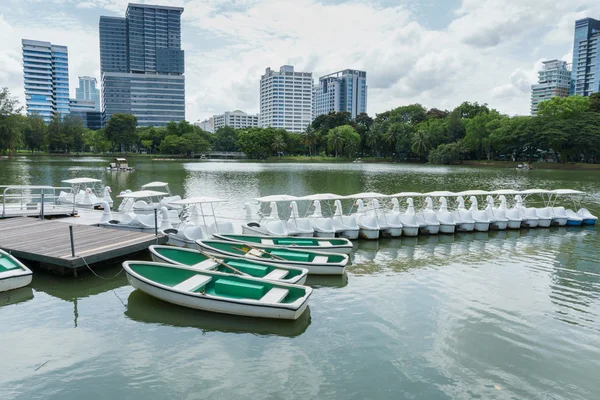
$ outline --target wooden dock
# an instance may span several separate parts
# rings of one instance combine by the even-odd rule
[[[0,220],[0,248],[10,253],[21,260],[39,262],[41,266],[63,273],[76,270],[83,267],[101,262],[110,262],[147,249],[149,245],[166,242],[168,238],[162,235],[156,236],[154,234],[81,225],[76,225],[50,220],[42,220],[24,217],[19,217],[8,219]],[[75,257],[72,256],[69,225],[73,227]]]

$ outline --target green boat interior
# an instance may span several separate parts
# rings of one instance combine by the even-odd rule
[[[311,246],[327,248],[329,243],[329,245],[338,246],[346,245],[347,241],[333,238],[325,240],[318,240],[314,238],[291,237],[287,238],[262,238],[258,236],[248,236],[227,234],[222,236],[236,240],[262,244],[286,246]]]
[[[21,269],[21,267],[8,257],[7,257],[2,254],[0,254],[0,272],[4,272],[10,270]]]
[[[294,269],[281,269],[276,266],[254,263],[250,260],[227,258],[223,258],[222,261],[234,268],[253,277],[275,279],[290,279],[301,275],[302,271]],[[175,262],[185,265],[192,266],[206,261],[207,257],[200,253],[173,248],[161,247],[154,247],[155,251],[159,254]],[[232,273],[232,270],[222,265],[217,266],[209,269],[211,270],[226,273]]]
[[[270,249],[260,249],[263,251],[286,260],[299,262],[310,263],[314,262],[323,263],[338,263],[342,262],[346,259],[343,255],[335,254],[329,254],[325,255],[317,253],[317,254],[307,250],[294,250],[283,248],[274,248]],[[227,252],[242,255],[244,255],[253,249],[253,248],[242,243],[229,243],[217,241],[204,241],[202,242],[216,249]],[[267,260],[273,259],[267,255],[262,255],[261,257]]]
[[[133,271],[145,278],[158,283],[175,289],[192,293],[201,293],[231,299],[250,299],[265,303],[281,303],[285,304],[292,303],[305,295],[305,290],[300,287],[281,287],[268,281],[260,282],[251,281],[234,275],[224,276],[219,276],[162,265],[131,263],[130,267]]]

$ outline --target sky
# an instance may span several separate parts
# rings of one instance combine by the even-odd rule
[[[402,105],[420,103],[427,108],[452,109],[464,101],[485,103],[507,115],[529,115],[530,85],[536,81],[542,61],[552,59],[572,60],[574,20],[586,17],[600,18],[600,3],[596,0],[574,0],[561,2],[554,0],[272,0],[137,0],[141,3],[182,6],[182,47],[185,52],[186,82],[186,120],[196,121],[230,110],[240,109],[250,113],[259,113],[259,81],[266,67],[278,69],[282,65],[293,65],[297,71],[313,72],[314,78],[347,68],[367,70],[368,100],[367,111],[370,116]],[[5,86],[24,103],[21,39],[43,40],[69,47],[70,96],[75,97],[78,76],[91,75],[100,80],[98,23],[100,15],[124,16],[128,0],[0,0],[0,86]]]

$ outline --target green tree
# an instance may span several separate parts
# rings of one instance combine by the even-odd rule
[[[112,115],[105,128],[105,132],[107,139],[111,141],[116,148],[120,151],[129,150],[131,146],[137,142],[136,131],[137,119],[134,115],[128,114],[121,114],[117,113]]]
[[[573,118],[581,115],[590,109],[590,98],[576,95],[575,96],[563,97],[552,97],[551,99],[541,102],[538,106],[538,111],[537,115],[541,117],[564,118]]]
[[[436,164],[454,164],[462,160],[462,157],[466,150],[463,146],[461,140],[456,142],[447,144],[442,144],[433,150],[430,151],[429,156],[429,162]]]
[[[589,111],[600,113],[600,92],[594,92],[596,93],[592,93],[589,97]]]
[[[420,157],[426,158],[431,148],[431,143],[427,135],[427,132],[423,130],[419,130],[414,132],[412,138],[412,144],[411,149],[414,153]]]
[[[34,150],[41,151],[46,150],[47,146],[47,127],[42,117],[34,114],[27,117],[27,120],[24,131],[24,142],[25,146],[29,148],[33,154]]]
[[[213,150],[218,151],[231,152],[238,151],[238,133],[233,127],[229,126],[225,126],[216,130],[214,137],[213,146]]]
[[[276,135],[273,139],[273,141],[271,145],[272,149],[278,154],[278,157],[282,151],[286,149],[287,146],[284,138],[280,135]]]
[[[3,87],[0,91],[0,151],[9,150],[11,154],[23,143],[23,131],[25,127],[25,118],[19,114],[23,108],[16,97],[12,97],[7,87]]]
[[[349,157],[353,155],[358,149],[361,140],[360,136],[351,125],[344,125],[331,129],[327,134],[327,143],[330,150],[335,152],[335,157],[337,158],[339,153],[344,153]]]
[[[312,151],[318,140],[319,136],[318,132],[314,128],[310,123],[302,134],[302,138],[301,140],[302,144],[303,144],[308,147],[309,152],[309,156],[312,157]]]

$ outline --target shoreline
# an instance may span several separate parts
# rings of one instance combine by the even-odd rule
[[[516,169],[519,164],[523,164],[525,162],[465,160],[458,164],[446,165],[440,165],[407,160],[395,161],[390,158],[362,158],[358,161],[354,159],[319,156],[312,157],[300,156],[294,156],[272,157],[262,160],[255,160],[244,158],[216,158],[212,159],[186,158],[175,157],[171,155],[153,154],[136,154],[132,153],[122,154],[117,153],[108,155],[106,154],[97,154],[85,153],[81,154],[73,153],[68,154],[42,153],[17,153],[13,157],[55,157],[59,158],[74,157],[101,157],[110,159],[116,157],[149,158],[153,161],[194,162],[221,161],[255,162],[274,163],[359,163],[382,164],[397,164],[437,166],[478,167],[490,167],[497,168]],[[600,171],[600,164],[576,163],[546,163],[534,162],[529,164],[533,170],[577,170]],[[3,160],[10,160],[10,157],[2,157]]]

